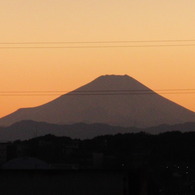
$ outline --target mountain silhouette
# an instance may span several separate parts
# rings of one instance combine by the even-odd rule
[[[130,133],[136,133],[143,132],[152,134],[156,134],[173,131],[190,132],[195,132],[195,122],[171,125],[163,125],[146,128],[126,127],[113,126],[105,124],[100,124],[96,123],[94,124],[90,124],[78,123],[70,125],[63,125],[40,122],[31,121],[25,120],[27,121],[23,121],[17,122],[7,127],[0,127],[0,141],[7,142],[7,141],[24,140],[29,140],[29,139],[50,134],[57,136],[64,136],[69,137],[75,139],[91,139],[98,136],[109,135],[123,134]]]
[[[19,121],[26,120],[31,120],[40,122],[44,122],[56,124],[62,124],[85,123],[87,124],[100,123],[125,127],[149,127],[164,124],[174,124],[188,122],[195,122],[195,113],[161,96],[131,77],[127,75],[122,76],[118,75],[104,75],[106,76],[101,76],[89,83],[48,103],[37,107],[20,109],[13,113],[0,119],[0,126],[7,126]]]

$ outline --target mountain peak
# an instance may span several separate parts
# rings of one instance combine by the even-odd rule
[[[76,90],[81,90],[83,91],[88,90],[86,91],[93,90],[91,91],[96,90],[149,90],[149,88],[148,88],[139,82],[135,79],[127,75],[115,75],[111,74],[113,75],[103,75],[98,77],[94,80],[86,85],[83,86]]]
[[[97,78],[132,78],[130,76],[125,74],[126,75],[121,75],[109,74],[105,74],[107,75],[102,75]]]
[[[111,74],[109,75],[105,74],[107,75],[102,75],[96,78],[95,80],[105,80],[103,81],[110,80],[127,80],[134,79],[128,75],[124,74],[126,75],[117,75]]]

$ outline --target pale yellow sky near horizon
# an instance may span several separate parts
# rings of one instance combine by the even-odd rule
[[[27,45],[21,45],[5,44],[3,43],[34,42],[82,42],[105,41],[133,41],[164,40],[195,40],[195,0],[171,0],[167,1],[157,0],[124,0],[120,1],[116,0],[84,0],[80,1],[64,0],[0,0],[0,23],[1,27],[0,36],[0,91],[53,91],[57,90],[62,91],[66,91],[73,90],[101,75],[110,74],[127,74],[131,76],[152,89],[195,89],[195,46],[147,47],[117,48],[78,48],[56,49],[52,48],[44,49],[25,49],[6,49],[1,47],[23,46]],[[0,117],[8,114],[20,108],[25,107],[37,106],[52,100],[58,96],[3,96],[1,92],[0,97]],[[163,96],[191,110],[195,111],[195,93],[190,94],[163,94]],[[158,43],[161,44],[186,44],[186,42],[175,42],[173,43]],[[127,43],[114,44],[117,45],[131,45]],[[195,44],[195,41],[190,41],[189,44]],[[144,45],[149,43],[136,43]],[[73,44],[69,44],[66,46],[73,46]],[[46,46],[42,44],[37,46]]]

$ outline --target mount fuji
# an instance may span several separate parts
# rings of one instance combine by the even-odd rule
[[[56,124],[62,124],[85,123],[87,124],[100,123],[125,127],[149,127],[163,124],[167,124],[171,125],[179,123],[191,122],[195,122],[195,113],[163,97],[131,77],[127,75],[122,76],[118,75],[105,75],[97,78],[91,82],[50,102],[37,107],[19,109],[15,112],[0,119],[0,126],[8,126],[23,120],[31,120],[39,122],[44,122]]]

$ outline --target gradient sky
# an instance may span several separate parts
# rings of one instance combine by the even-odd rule
[[[120,1],[116,0],[40,0],[6,0],[0,1],[0,24],[1,28],[0,35],[0,47],[9,46],[14,46],[1,43],[22,42],[58,42],[76,41],[80,42],[103,41],[131,41],[164,40],[195,40],[195,0],[171,0],[167,1],[159,0],[124,0]],[[66,91],[73,90],[78,87],[89,82],[99,76],[106,74],[127,74],[138,80],[152,89],[195,89],[195,46],[187,46],[181,47],[177,46],[173,47],[103,48],[51,49],[6,49],[0,48],[0,91],[51,91],[59,90]],[[0,117],[8,114],[22,107],[26,107],[37,106],[47,102],[58,96],[2,96],[1,92],[0,101]],[[195,111],[195,93],[191,94],[164,94],[162,95],[189,109]],[[195,45],[195,42],[188,42]]]

